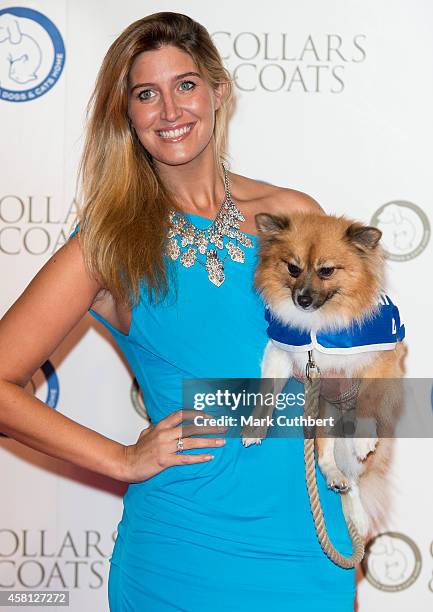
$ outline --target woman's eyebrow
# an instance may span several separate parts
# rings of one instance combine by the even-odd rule
[[[202,77],[199,73],[192,71],[184,73],[183,73],[172,78],[173,81],[189,76],[196,76],[200,78]],[[139,83],[134,85],[133,85],[130,90],[131,92],[135,90],[137,88],[147,86],[154,86],[158,84],[152,83]]]

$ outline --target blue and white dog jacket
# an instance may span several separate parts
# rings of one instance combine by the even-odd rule
[[[294,352],[304,352],[314,349],[324,353],[337,354],[352,354],[370,351],[389,350],[394,349],[397,343],[405,338],[405,327],[400,322],[399,311],[388,296],[383,294],[380,299],[379,309],[373,317],[365,320],[361,326],[355,321],[350,327],[334,331],[319,331],[318,333],[301,330],[289,324],[284,324],[273,316],[269,308],[265,308],[265,317],[269,324],[267,334],[274,344],[287,351]]]

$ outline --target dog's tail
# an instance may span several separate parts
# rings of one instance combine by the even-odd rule
[[[392,519],[394,503],[395,485],[392,479],[391,466],[394,440],[389,438],[381,438],[375,452],[375,456],[371,466],[368,465],[369,461],[369,457],[365,460],[366,468],[359,481],[359,492],[362,504],[369,518],[370,528],[370,535],[379,533],[388,530]]]

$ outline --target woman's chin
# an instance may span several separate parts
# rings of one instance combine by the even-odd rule
[[[152,155],[154,161],[163,164],[171,166],[175,166],[187,164],[197,158],[202,152],[202,150],[177,150],[173,149],[168,155],[167,152],[162,153],[158,151],[155,155]]]

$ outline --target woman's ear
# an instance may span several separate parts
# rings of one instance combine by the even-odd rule
[[[214,91],[215,101],[215,110],[219,109],[226,94],[226,87],[225,83],[220,83]]]

